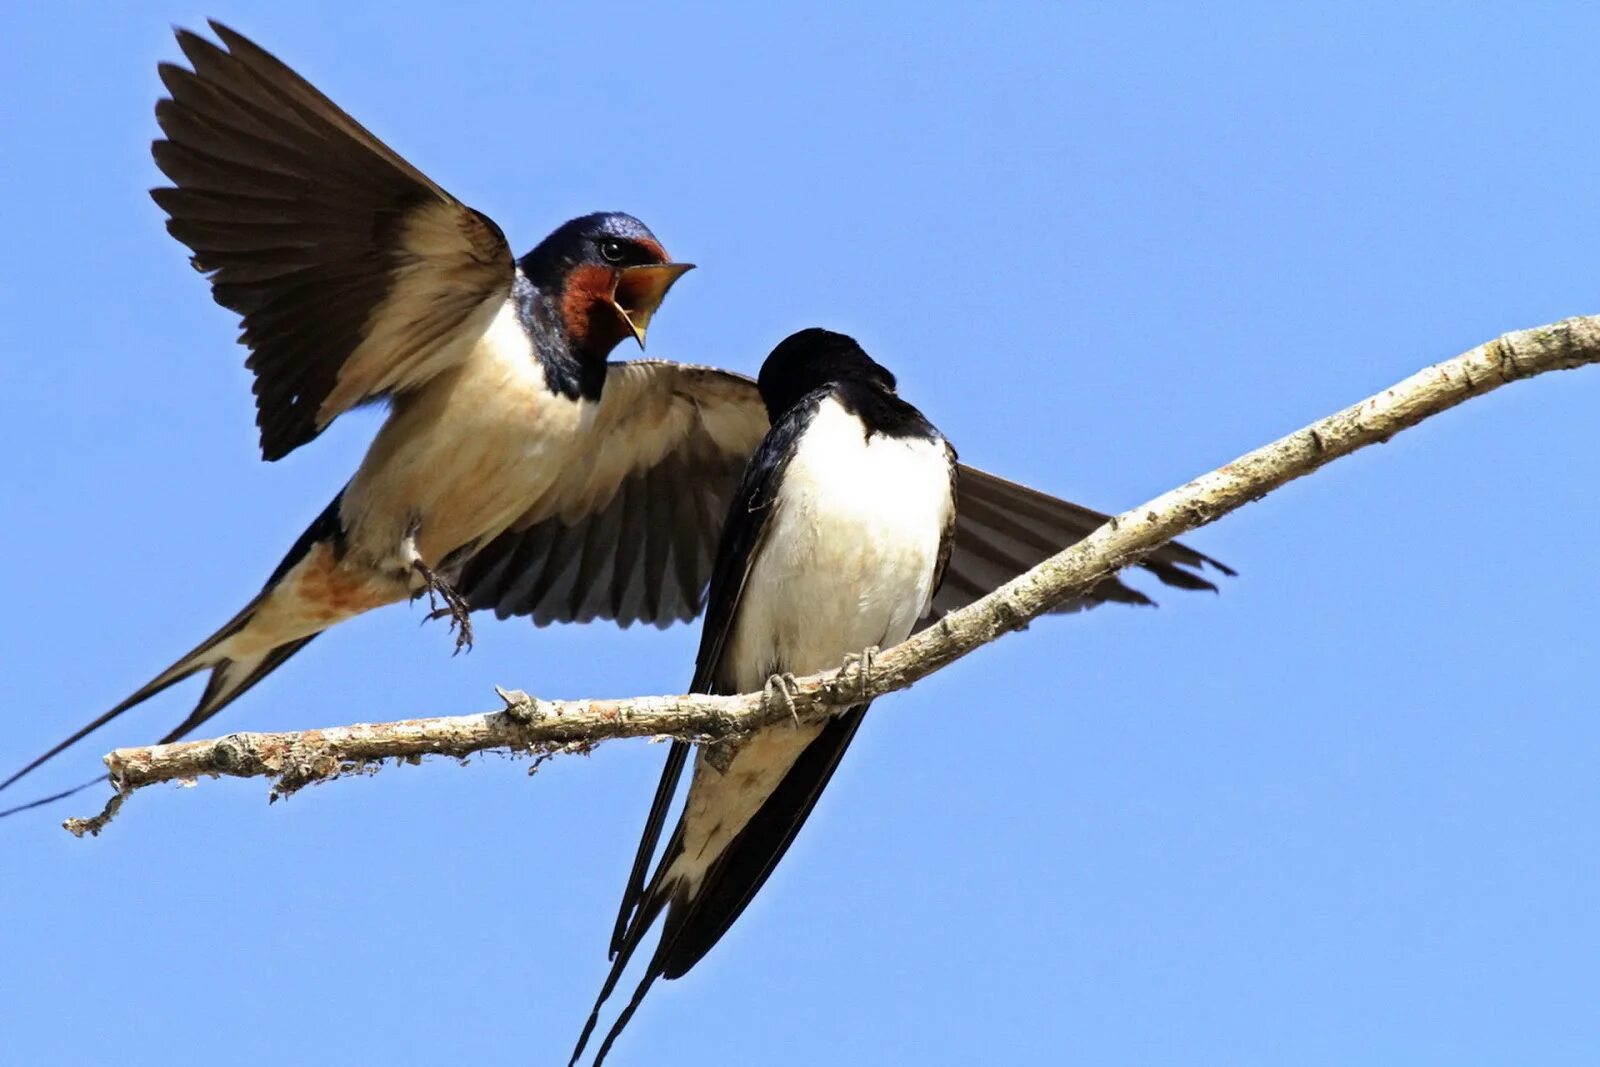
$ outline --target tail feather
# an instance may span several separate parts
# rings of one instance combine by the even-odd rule
[[[108,775],[101,774],[87,781],[62,791],[5,809],[0,809],[0,818],[2,818],[40,807],[65,799],[93,786],[108,781]]]
[[[624,893],[610,944],[610,958],[614,960],[622,950],[631,927],[630,920],[644,899],[646,875],[655,853],[662,827],[690,750],[688,743],[674,739],[646,823],[646,827]]]
[[[764,884],[804,824],[860,726],[869,705],[858,705],[832,717],[787,773],[781,783],[696,884],[687,899],[668,909],[658,961],[662,976],[670,980],[683,976],[719,941]]]
[[[134,693],[69,736],[0,782],[1,792],[47,761],[130,709],[210,665],[205,655],[231,632],[225,627],[202,645],[168,668]]]
[[[137,691],[1,782],[1,792],[29,773],[128,710],[208,667],[212,672],[202,696],[191,714],[158,742],[164,744],[182,738],[227,706],[316,636],[299,637],[244,657],[224,655],[223,644],[246,629],[284,578],[320,544],[330,544],[336,557],[343,552],[342,490],[297,539],[269,577],[262,591],[215,633]],[[105,778],[101,776],[69,790],[0,812],[0,818],[69,796]]]
[[[684,825],[682,818],[663,852],[649,886],[639,894],[621,937],[612,939],[613,962],[568,1065],[576,1064],[597,1026],[600,1009],[613,992],[636,949],[664,909],[663,933],[628,1004],[616,1018],[597,1052],[593,1065],[599,1067],[656,979],[676,979],[689,971],[723,936],[765,882],[808,817],[860,725],[868,705],[858,705],[829,720],[817,737],[807,746],[772,793],[705,872],[695,877],[675,868],[684,848]],[[665,805],[661,793],[676,777],[669,756],[669,769],[655,803]],[[653,851],[655,837],[648,828],[640,855]],[[625,897],[624,915],[631,902]]]
[[[574,1067],[581,1056],[597,1025],[600,1011],[613,992],[639,944],[669,899],[661,884],[668,863],[664,860],[627,928],[621,942],[615,947],[613,963],[583,1028],[568,1065]],[[595,1063],[600,1062],[658,973],[657,963],[664,947],[662,943],[657,949],[645,977],[631,999],[629,1007],[608,1033]],[[675,855],[680,835],[675,834],[665,853],[667,861]]]
[[[182,739],[245,693],[313,639],[314,634],[285,643],[252,656],[221,660],[214,668],[199,702],[188,717],[157,743],[166,744]]]
[[[217,646],[248,624],[252,610],[248,607],[208,640],[124,700],[0,782],[0,790],[4,790],[36,768],[128,710],[208,667],[211,671],[206,687],[194,709],[180,724],[161,738],[158,744],[176,742],[213,717],[310,641],[316,635],[300,638],[246,657],[228,658],[217,655]],[[0,818],[71,796],[107,778],[102,775],[67,790],[1,811]]]
[[[638,985],[633,994],[602,1042],[595,1058],[595,1067],[600,1067],[615,1042],[630,1021],[657,976],[661,974],[660,970],[653,965]]]

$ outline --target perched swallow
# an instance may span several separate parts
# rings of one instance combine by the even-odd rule
[[[157,104],[156,162],[174,184],[151,193],[222,305],[240,314],[255,386],[263,456],[273,461],[317,436],[338,414],[364,403],[387,400],[391,411],[354,477],[292,547],[259,594],[217,632],[138,691],[2,782],[0,790],[123,712],[195,673],[209,673],[192,713],[160,740],[167,743],[191,733],[326,629],[372,608],[424,595],[437,599],[469,642],[468,608],[531,616],[537,624],[600,619],[668,625],[700,614],[722,522],[743,468],[770,425],[757,383],[739,374],[657,360],[606,362],[615,345],[631,336],[642,345],[652,316],[687,264],[673,263],[645,225],[625,214],[595,214],[568,222],[518,260],[495,222],[450,196],[281,62],[239,34],[213,22],[220,45],[181,29],[176,38],[193,69],[163,64],[159,72],[171,96]],[[962,466],[954,554],[930,618],[969,602],[1093,531],[1106,516]],[[1197,570],[1216,561],[1175,543],[1140,563],[1165,583],[1184,589],[1215,589]],[[1103,602],[1149,603],[1147,596],[1111,577],[1063,612]],[[64,797],[97,779],[13,811]]]
[[[896,394],[894,377],[846,335],[808,328],[779,343],[760,370],[759,387],[773,425],[747,466],[721,536],[691,693],[733,694],[758,690],[774,674],[802,674],[837,666],[849,654],[902,641],[931,613],[957,538],[958,471],[955,451],[923,414]],[[600,1010],[647,932],[665,912],[661,937],[632,998],[608,1033],[594,1060],[600,1064],[656,977],[674,979],[688,972],[719,940],[758,891],[801,828],[860,725],[869,705],[861,703],[821,723],[768,727],[738,742],[698,748],[684,809],[647,886],[643,880],[689,751],[687,743],[674,742],[625,894],[611,948],[613,964],[572,1057],[575,1064],[593,1032]]]

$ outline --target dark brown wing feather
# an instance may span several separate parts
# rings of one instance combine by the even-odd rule
[[[414,387],[466,355],[509,292],[515,268],[503,234],[490,219],[455,200],[276,58],[237,33],[212,22],[222,47],[183,29],[176,37],[193,70],[163,63],[159,72],[170,94],[155,110],[165,138],[153,143],[153,158],[175,186],[151,191],[169,217],[168,230],[193,251],[193,265],[210,276],[216,301],[243,316],[242,342],[250,347],[263,455],[274,460],[313,438],[340,413],[367,400]]]
[[[658,361],[612,364],[596,425],[607,433],[592,469],[573,473],[572,504],[565,515],[552,515],[549,503],[478,552],[464,567],[459,583],[475,608],[494,610],[499,617],[530,615],[537,624],[608,619],[626,626],[639,620],[661,626],[694,618],[701,610],[716,540],[743,465],[768,427],[755,382],[731,372]],[[957,473],[957,517],[951,557],[927,623],[980,597],[1084,537],[1106,521],[1107,516],[962,464]],[[1164,583],[1183,589],[1215,589],[1213,583],[1194,572],[1206,565],[1231,575],[1227,566],[1175,542],[1140,563]],[[1113,577],[1055,610],[1070,613],[1105,602],[1150,604],[1148,596]]]
[[[927,622],[968,604],[1058,552],[1079,541],[1108,520],[1106,515],[1047,495],[963,464],[957,478],[958,502],[954,550]],[[1138,565],[1168,585],[1187,590],[1216,589],[1213,583],[1195,572],[1207,564],[1223,574],[1234,574],[1230,568],[1175,541],[1147,557]],[[1113,577],[1101,582],[1088,594],[1055,608],[1057,613],[1078,611],[1105,602],[1152,604],[1148,596]]]
[[[767,429],[766,415],[753,381],[730,372],[660,361],[636,361],[611,364],[594,424],[593,462],[563,473],[561,482],[524,520],[474,554],[462,568],[457,585],[475,609],[493,609],[498,616],[529,615],[536,624],[603,619],[665,625],[694,618],[701,610],[721,526],[746,462]]]

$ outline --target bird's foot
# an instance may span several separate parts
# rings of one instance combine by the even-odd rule
[[[454,655],[470,649],[473,643],[473,634],[469,616],[470,608],[465,599],[444,579],[419,559],[411,564],[423,581],[431,609],[424,622],[447,617],[451,619],[451,628],[456,636]]]
[[[769,676],[763,688],[763,711],[769,710],[776,706],[782,707],[787,711],[797,727],[801,724],[794,698],[799,694],[799,684],[793,674],[786,672]]]
[[[854,680],[857,693],[864,695],[869,689],[876,658],[882,650],[877,646],[868,646],[858,653],[847,653],[843,658],[840,669],[841,681],[848,672],[854,672]]]

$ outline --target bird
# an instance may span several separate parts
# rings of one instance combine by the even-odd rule
[[[847,335],[812,327],[783,339],[765,360],[757,382],[772,425],[747,465],[720,537],[691,693],[730,694],[758,691],[771,679],[836,667],[848,657],[901,642],[931,613],[957,542],[961,477],[954,448],[916,407],[897,395],[895,377]],[[648,816],[611,943],[612,965],[571,1058],[577,1064],[597,1024],[600,1012],[648,931],[661,919],[662,933],[635,992],[606,1035],[593,1062],[601,1064],[655,980],[683,977],[716,944],[763,885],[805,822],[864,719],[869,700],[818,722],[769,726],[739,740],[698,745],[682,812],[647,884],[644,879],[692,746],[675,740]]]
[[[207,681],[192,711],[159,742],[179,741],[224,709],[325,630],[364,611],[423,596],[455,627],[458,651],[471,645],[471,611],[530,617],[537,625],[600,620],[667,626],[701,612],[722,521],[747,461],[770,427],[757,382],[733,371],[657,359],[609,360],[613,348],[631,337],[639,344],[668,291],[692,265],[673,261],[645,223],[620,211],[590,214],[565,223],[518,259],[495,221],[446,192],[274,55],[214,20],[215,41],[186,29],[174,31],[189,66],[163,62],[153,159],[172,184],[150,192],[218,303],[239,315],[254,386],[262,457],[273,462],[315,439],[339,414],[364,404],[388,404],[388,414],[353,477],[297,539],[255,596],[207,639],[123,700],[0,782],[1,791],[126,711],[189,677],[204,673]],[[965,465],[953,553],[935,617],[975,599],[1094,530],[1106,516]],[[1201,570],[1233,571],[1187,546],[1172,543],[1139,564],[1177,589],[1216,590]],[[1147,595],[1112,576],[1062,611],[1108,602],[1150,604]],[[98,777],[4,812],[0,817],[49,803],[105,780]]]
[[[154,161],[173,184],[152,190],[170,233],[193,252],[192,265],[208,277],[215,301],[240,315],[254,384],[262,458],[275,461],[314,439],[339,415],[364,403],[387,402],[390,411],[355,474],[296,541],[257,594],[216,632],[124,700],[0,783],[2,789],[108,721],[194,673],[209,672],[200,701],[166,739],[179,738],[232,702],[328,627],[367,610],[425,594],[457,630],[458,650],[472,641],[467,603],[447,577],[458,561],[515,524],[582,515],[612,496],[623,479],[675,457],[693,474],[697,463],[718,463],[716,435],[673,416],[676,382],[694,371],[673,365],[612,366],[609,353],[630,336],[643,346],[648,325],[670,287],[693,265],[674,262],[644,223],[620,211],[591,214],[566,222],[518,259],[495,221],[448,194],[273,55],[220,23],[210,23],[218,42],[180,28],[176,39],[191,68],[164,62],[158,70],[169,95],[158,103]]]

